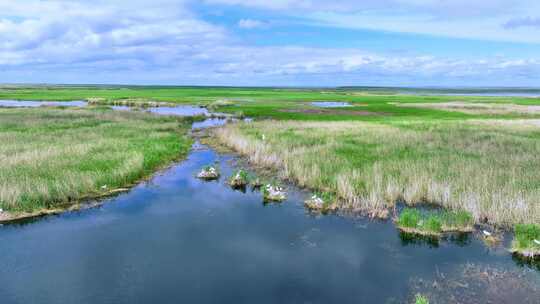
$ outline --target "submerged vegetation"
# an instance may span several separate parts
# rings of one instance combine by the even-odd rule
[[[188,125],[179,118],[154,116],[149,114],[132,112],[116,112],[106,109],[76,109],[36,108],[34,109],[0,109],[0,141],[5,144],[0,145],[0,207],[11,212],[30,212],[46,208],[56,208],[75,203],[84,198],[97,196],[108,193],[117,188],[131,185],[138,180],[151,174],[156,170],[185,155],[191,146],[191,141],[187,136]]]

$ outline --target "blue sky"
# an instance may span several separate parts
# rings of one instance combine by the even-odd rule
[[[332,0],[204,0],[200,1],[182,0],[111,0],[80,1],[76,0],[0,0],[0,83],[105,83],[128,84],[294,86],[374,85],[383,86],[540,86],[540,2],[531,0],[451,0]]]

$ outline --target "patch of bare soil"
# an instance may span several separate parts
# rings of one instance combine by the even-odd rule
[[[319,114],[342,115],[365,116],[379,116],[386,115],[385,113],[371,112],[369,111],[351,110],[325,109],[281,109],[280,112],[292,113],[315,114]]]
[[[432,303],[495,303],[499,304],[506,303],[537,303],[540,298],[540,284],[538,276],[533,271],[523,270],[505,270],[492,267],[466,264],[454,274],[437,273],[437,278],[433,281],[427,281],[416,278],[411,281],[411,297],[418,293],[426,295]]]

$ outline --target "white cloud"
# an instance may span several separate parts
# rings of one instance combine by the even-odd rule
[[[264,22],[258,20],[250,19],[240,19],[238,23],[238,27],[245,29],[250,29],[261,28],[266,27],[267,24]]]
[[[193,14],[182,1],[162,0],[158,3],[139,0],[110,2],[102,0],[88,1],[30,1],[6,3],[0,0],[0,82],[32,81],[37,82],[83,82],[90,83],[117,82],[184,84],[330,85],[384,82],[391,84],[397,80],[424,81],[448,81],[453,79],[494,80],[501,82],[507,79],[539,81],[540,63],[537,59],[507,59],[503,57],[470,60],[429,56],[389,56],[352,48],[267,46],[251,46],[240,43],[225,28],[203,21]],[[308,7],[318,1],[277,1],[267,4],[279,10],[294,5]],[[238,26],[253,29],[267,24],[254,19],[239,20]],[[311,13],[338,24],[329,13]],[[254,4],[264,5],[270,1],[255,1]],[[434,2],[417,0],[418,5]],[[337,3],[324,2],[329,7]]]
[[[150,51],[161,50],[169,53],[172,49],[187,50],[212,44],[225,39],[225,31],[221,28],[199,20],[193,17],[180,6],[163,4],[157,7],[137,6],[133,3],[127,11],[124,5],[92,5],[69,1],[34,1],[21,4],[14,4],[4,11],[0,11],[0,60],[5,64],[30,64],[54,62],[61,63],[107,60],[112,58],[125,59],[150,59],[161,55]],[[47,14],[28,15],[37,10],[45,10]],[[14,62],[8,58],[18,58]]]

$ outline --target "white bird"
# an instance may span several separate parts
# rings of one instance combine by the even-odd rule
[[[490,237],[488,236],[492,236],[492,233],[489,232],[485,230],[482,231],[484,235]]]

